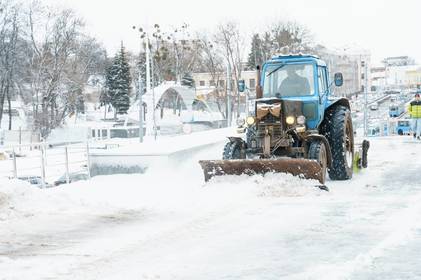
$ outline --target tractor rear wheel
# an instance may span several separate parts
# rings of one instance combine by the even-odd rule
[[[353,171],[354,151],[354,136],[350,111],[347,107],[341,106],[337,106],[328,116],[325,132],[330,145],[332,156],[332,163],[328,172],[329,176],[332,180],[346,180],[352,178]]]
[[[311,159],[315,160],[321,165],[322,169],[322,183],[324,184],[326,179],[327,167],[327,153],[326,148],[323,142],[321,141],[316,140],[316,141],[311,142],[309,147],[308,154],[308,158]]]
[[[238,159],[245,159],[245,151],[243,151],[244,147],[243,143],[239,141],[235,141],[231,142],[230,140],[224,147],[223,154],[223,160]]]

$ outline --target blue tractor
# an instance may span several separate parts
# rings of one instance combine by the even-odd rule
[[[229,137],[229,141],[224,147],[222,160],[205,160],[199,162],[203,168],[206,181],[215,176],[229,174],[250,174],[272,172],[283,172],[306,178],[318,180],[321,184],[325,184],[326,174],[333,180],[346,180],[352,178],[354,159],[354,134],[351,116],[350,103],[347,98],[336,98],[332,96],[333,86],[340,87],[343,83],[343,77],[341,73],[335,73],[333,81],[330,81],[328,67],[324,61],[315,56],[307,55],[289,55],[275,57],[263,64],[262,71],[258,66],[257,77],[259,82],[256,91],[256,98],[254,102],[254,109],[245,120],[238,121],[240,135]],[[368,150],[368,141],[365,145]]]

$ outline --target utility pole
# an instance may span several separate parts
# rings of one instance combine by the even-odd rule
[[[146,42],[145,48],[146,60],[145,64],[146,66],[146,86],[145,84],[147,94],[152,94],[152,107],[149,114],[152,114],[153,130],[154,138],[156,141],[157,134],[157,130],[155,112],[155,99],[154,86],[153,63],[153,57],[151,60],[149,33],[142,28],[138,29],[141,34],[141,38],[144,38]],[[139,107],[139,141],[143,143],[143,104],[141,92],[140,87],[142,86],[140,73],[139,75]],[[133,29],[136,29],[136,26],[133,26]],[[150,125],[148,122],[148,127]]]
[[[149,43],[149,39],[147,36],[146,45],[146,80],[146,91],[149,93],[151,89],[150,84],[151,79],[150,64],[150,52]]]
[[[232,120],[231,121],[232,116],[231,111],[231,69],[229,61],[228,60],[227,67],[227,94],[226,92],[227,98],[226,97],[227,105],[227,127],[231,126]]]
[[[153,107],[152,111],[153,121],[153,126],[154,140],[158,139],[157,138],[157,129],[156,122],[155,105],[156,107],[155,101],[154,84],[153,65],[154,67],[153,59],[153,57],[150,62],[150,66],[152,77],[152,102]],[[149,48],[149,37],[148,39],[148,50]]]
[[[139,66],[138,83],[138,93],[139,111],[139,142],[142,143],[143,143],[143,110],[142,91],[142,83],[140,67]]]
[[[361,61],[361,65],[362,69],[364,66],[364,136],[367,137],[368,123],[368,88],[367,90],[368,84],[368,80],[367,73],[368,75],[367,66],[367,62],[365,61]]]

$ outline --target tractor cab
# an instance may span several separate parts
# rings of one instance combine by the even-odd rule
[[[306,120],[306,126],[310,129],[316,129],[323,119],[326,107],[329,103],[329,98],[331,90],[331,84],[329,80],[329,75],[326,63],[315,56],[293,55],[288,56],[277,56],[266,62],[263,66],[260,82],[261,90],[262,88],[261,96],[256,96],[265,99],[278,99],[288,101],[297,101],[301,102],[302,113]],[[336,79],[334,83],[338,86],[342,85],[342,76],[340,73],[335,75]]]

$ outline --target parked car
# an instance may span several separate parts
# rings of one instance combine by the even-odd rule
[[[377,102],[370,105],[370,110],[374,110],[372,111],[377,110],[378,110],[378,103]]]
[[[29,175],[31,176],[20,176],[16,179],[28,182],[32,185],[41,188],[47,188],[52,187],[52,185],[46,182],[43,185],[42,178],[39,176],[33,176]]]
[[[396,129],[396,133],[399,135],[407,135],[411,134],[412,131],[411,126],[411,121],[408,119],[403,119],[398,121]]]
[[[83,180],[87,180],[89,179],[89,175],[85,172],[75,172],[69,174],[69,183],[70,183]],[[66,178],[66,174],[64,174],[58,179],[53,183],[55,184],[53,185],[58,186],[62,184],[66,184],[67,182]]]

